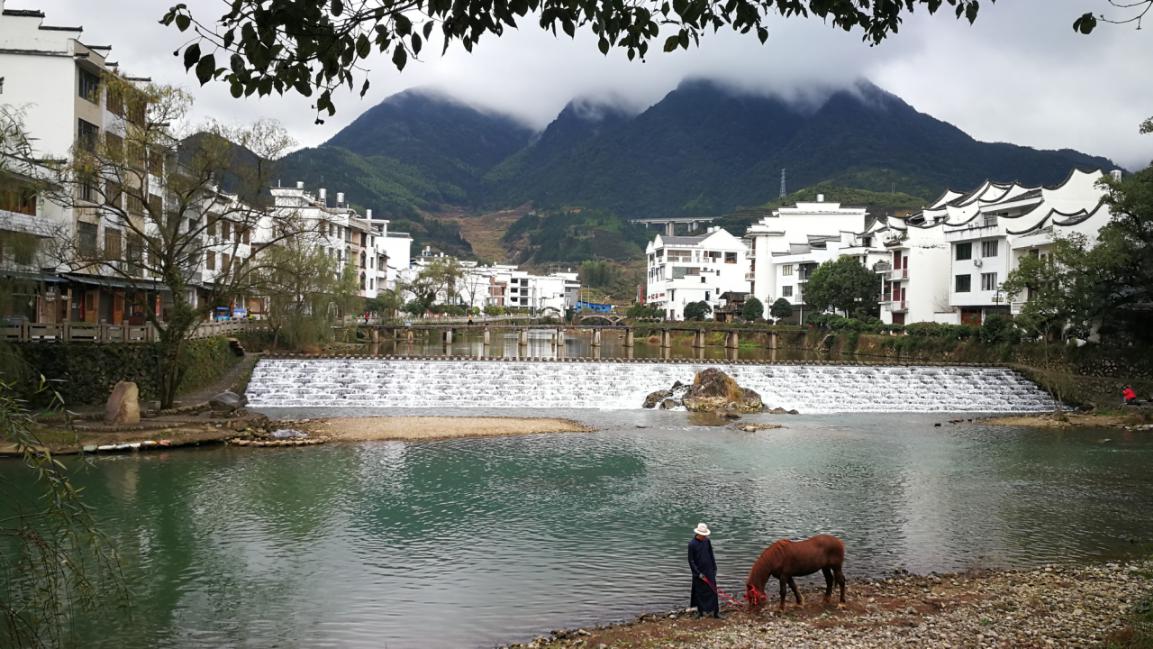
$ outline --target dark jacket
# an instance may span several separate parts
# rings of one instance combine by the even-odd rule
[[[710,539],[699,540],[694,537],[688,544],[688,561],[694,580],[703,574],[715,583],[717,567]]]

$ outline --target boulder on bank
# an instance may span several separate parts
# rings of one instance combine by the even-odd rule
[[[234,411],[239,409],[246,405],[247,401],[246,397],[242,396],[230,391],[224,391],[214,396],[209,402],[213,409],[228,411]]]
[[[750,389],[739,386],[733,378],[717,368],[707,368],[697,373],[691,386],[685,386],[678,382],[667,390],[660,390],[649,394],[644,403],[644,408],[653,408],[659,405],[661,409],[670,409],[681,406],[692,412],[741,413],[761,412],[765,407],[759,394]]]
[[[106,403],[104,422],[110,424],[140,424],[139,388],[135,382],[127,381],[119,381],[114,387]]]

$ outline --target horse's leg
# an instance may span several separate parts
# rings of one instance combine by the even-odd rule
[[[780,585],[780,595],[779,610],[784,610],[784,605],[785,599],[787,595],[787,582],[785,577],[781,576],[779,579]]]
[[[834,580],[832,571],[829,567],[823,567],[822,572],[826,581],[826,592],[825,594],[824,601],[827,605],[832,595]]]
[[[802,599],[796,586],[794,579],[790,576],[788,579],[788,585],[792,590],[794,594],[798,606],[802,605]]]
[[[840,602],[845,604],[845,579],[840,565],[833,568],[834,574],[840,590]]]

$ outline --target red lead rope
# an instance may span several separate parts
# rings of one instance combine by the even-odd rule
[[[713,589],[716,594],[734,606],[738,607],[742,607],[742,602],[726,592],[703,575],[700,576],[702,580]],[[753,604],[758,603],[758,600],[764,597],[762,594],[754,590],[754,595]]]

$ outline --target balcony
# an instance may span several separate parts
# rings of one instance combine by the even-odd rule
[[[907,266],[902,268],[894,268],[889,271],[889,276],[890,280],[895,281],[905,280],[908,279],[908,270]]]
[[[907,312],[908,308],[907,304],[907,300],[901,299],[903,300],[892,300],[889,304],[889,308],[890,312],[896,313],[901,312]]]

